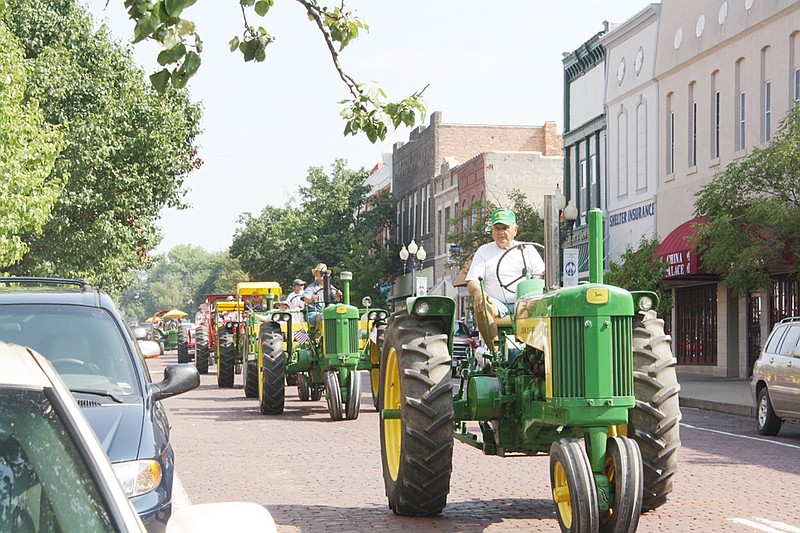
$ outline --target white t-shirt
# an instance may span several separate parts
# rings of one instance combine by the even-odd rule
[[[302,298],[304,294],[303,291],[297,293],[293,291],[289,295],[286,300],[289,306],[290,310],[301,310],[305,307],[305,303]]]
[[[510,287],[511,291],[501,288],[497,275],[497,265],[500,258],[506,251],[498,247],[496,243],[493,241],[480,247],[474,255],[466,277],[467,281],[477,280],[482,276],[485,293],[498,301],[510,304],[515,303],[515,290],[518,283],[525,278],[523,271],[526,265],[530,274],[534,276],[540,276],[544,273],[545,265],[540,255],[532,245],[508,253],[501,265],[500,276],[505,284],[517,279]],[[512,247],[521,243],[518,241],[514,241]],[[523,250],[526,258],[523,263]]]

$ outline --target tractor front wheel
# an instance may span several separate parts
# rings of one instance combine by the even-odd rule
[[[285,360],[283,336],[278,326],[263,324],[260,330],[260,340],[262,353],[261,362],[262,366],[258,374],[261,379],[261,387],[259,401],[261,413],[267,415],[275,415],[283,413],[285,402]]]
[[[600,533],[632,533],[636,531],[641,513],[643,490],[643,471],[641,455],[638,446],[635,441],[624,436],[616,436],[607,440],[606,468],[605,473],[614,489],[614,495],[613,504],[609,510],[600,513]]]
[[[259,382],[258,364],[257,360],[250,360],[245,362],[243,366],[244,390],[246,398],[258,398]]]
[[[234,344],[234,338],[233,333],[225,332],[218,335],[219,345],[219,359],[217,367],[217,376],[218,386],[222,388],[229,388],[233,387],[234,381],[235,359]]]
[[[177,355],[178,363],[188,363],[191,359],[188,348],[189,344],[189,334],[187,329],[182,327],[178,329],[178,334]]]
[[[379,410],[380,367],[381,349],[385,341],[386,329],[386,323],[382,321],[376,321],[374,325],[376,329],[376,342],[369,341],[370,348],[370,358],[372,365],[370,372],[370,381],[373,406],[377,410]]]
[[[331,370],[324,372],[324,377],[325,385],[327,390],[326,397],[329,413],[332,420],[337,421],[341,420],[343,416],[342,409],[342,403],[341,388],[339,382],[338,372]]]
[[[350,420],[354,420],[358,418],[360,411],[360,407],[362,390],[361,377],[357,370],[353,370],[349,373],[348,380],[348,398],[346,404],[346,418]]]
[[[553,498],[556,505],[558,521],[562,531],[566,533],[598,532],[599,524],[599,516],[595,483],[589,460],[584,447],[580,440],[563,438],[551,445],[550,454],[550,475]]]
[[[641,453],[644,470],[644,491],[642,505],[642,512],[657,508],[664,504],[673,488],[673,479],[677,472],[677,454],[680,447],[679,426],[681,415],[679,404],[679,385],[676,372],[677,361],[672,352],[670,337],[664,333],[664,323],[653,310],[639,313],[634,320],[633,350],[634,354],[634,390],[636,405],[629,412],[627,436],[636,440]]]
[[[207,374],[209,365],[209,344],[208,329],[204,326],[199,326],[195,331],[196,344],[195,353],[195,364],[197,369],[200,374]]]
[[[453,410],[450,355],[448,349],[448,338],[441,320],[436,318],[422,318],[402,313],[390,316],[380,363],[380,434],[383,477],[389,506],[396,515],[425,516],[440,514],[446,505],[453,459]]]
[[[297,374],[297,380],[298,398],[302,401],[310,401],[310,387],[309,380],[306,376],[302,374]]]

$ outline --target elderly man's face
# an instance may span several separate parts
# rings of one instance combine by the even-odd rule
[[[492,226],[492,237],[499,248],[504,249],[510,249],[517,234],[518,229],[517,225],[506,226],[508,225],[498,223]]]

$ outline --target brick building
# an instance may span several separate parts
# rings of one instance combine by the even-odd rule
[[[502,198],[508,191],[502,192],[497,186],[504,176],[511,176],[512,156],[489,155],[462,169],[459,164],[471,160],[481,154],[495,152],[539,152],[539,158],[553,158],[560,165],[562,144],[554,122],[548,122],[543,126],[512,126],[443,124],[441,111],[431,115],[429,126],[420,127],[411,132],[408,142],[394,144],[392,161],[392,191],[397,203],[396,237],[399,243],[408,244],[412,239],[429,253],[416,275],[427,277],[429,287],[443,279],[442,267],[436,268],[437,263],[442,264],[442,254],[446,254],[443,228],[450,220],[458,217],[465,200],[469,203],[472,198],[461,198],[462,178],[471,172],[481,184],[472,184],[471,194],[481,188],[483,195],[475,198],[487,198],[487,193]],[[398,278],[393,293],[393,299],[402,298],[412,293],[412,281],[408,274]],[[558,177],[554,176],[548,192],[553,190]],[[487,169],[486,164],[494,166]]]

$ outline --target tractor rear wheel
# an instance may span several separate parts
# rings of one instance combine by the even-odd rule
[[[356,369],[349,372],[348,383],[348,398],[346,404],[346,419],[353,420],[358,418],[360,411],[360,407],[362,390],[361,377]]]
[[[375,321],[376,335],[376,342],[370,342],[370,358],[372,365],[370,372],[370,381],[373,406],[377,410],[379,410],[380,369],[380,363],[381,349],[385,341],[386,329],[386,323]]]
[[[636,441],[641,452],[644,471],[644,491],[642,505],[643,512],[657,508],[664,504],[673,488],[673,479],[677,472],[677,454],[680,447],[679,426],[681,415],[679,404],[679,385],[676,372],[677,361],[672,352],[670,337],[664,333],[664,323],[653,310],[640,313],[634,319],[633,351],[634,355],[634,390],[636,405],[629,413],[628,436]]]
[[[233,387],[234,381],[235,360],[234,345],[234,334],[226,331],[218,334],[219,346],[219,359],[217,367],[217,376],[218,386],[222,388],[229,388]]]
[[[260,370],[261,386],[259,401],[261,413],[267,415],[275,415],[280,414],[284,411],[285,399],[285,358],[283,336],[278,326],[274,324],[262,324],[260,331],[260,339],[262,354],[262,366]]]
[[[329,413],[332,420],[337,421],[341,420],[343,416],[342,409],[342,398],[338,372],[330,370],[324,373],[324,379],[327,392],[326,396]]]
[[[251,360],[245,362],[243,366],[244,390],[246,398],[258,398],[259,381],[258,364],[257,360]]]
[[[589,460],[584,447],[580,440],[563,438],[551,445],[550,452],[550,475],[553,498],[556,504],[557,518],[562,531],[572,533],[598,531],[599,521],[596,486]]]
[[[195,331],[196,344],[195,351],[195,364],[200,374],[207,374],[209,365],[209,344],[208,329],[204,326],[199,326]]]
[[[189,344],[189,334],[187,329],[180,327],[178,331],[178,340],[177,349],[178,363],[187,363],[191,360],[188,348]]]
[[[607,439],[606,466],[605,472],[614,489],[613,506],[607,511],[600,513],[600,533],[632,533],[636,531],[640,517],[643,491],[643,471],[641,455],[638,446],[634,440],[624,436],[618,436]]]
[[[297,380],[298,396],[301,401],[310,401],[310,387],[309,380],[306,376],[302,374],[297,374]]]
[[[440,319],[422,318],[402,313],[390,316],[380,363],[380,407],[382,415],[380,429],[383,478],[390,509],[397,515],[426,516],[440,514],[446,505],[453,459],[453,409],[451,375],[451,360],[448,348],[448,338]]]

